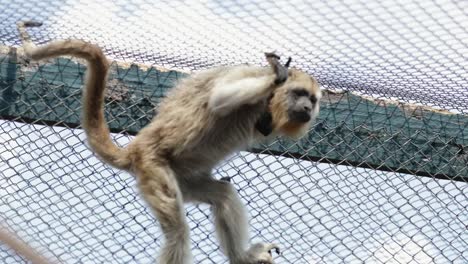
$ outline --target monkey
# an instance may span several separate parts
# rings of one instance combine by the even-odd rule
[[[235,189],[228,179],[216,180],[212,174],[213,168],[229,155],[254,143],[280,136],[299,139],[308,132],[319,111],[319,101],[322,95],[317,80],[309,74],[289,66],[291,59],[283,66],[280,62],[280,57],[273,52],[264,53],[268,66],[243,65],[221,66],[196,72],[178,82],[158,105],[156,114],[149,124],[142,128],[126,147],[119,147],[111,140],[110,133],[104,114],[104,93],[110,64],[101,49],[97,45],[77,39],[58,40],[39,46],[34,45],[25,28],[42,26],[37,22],[18,22],[17,26],[26,55],[34,61],[66,55],[77,57],[87,61],[87,78],[84,85],[83,94],[82,124],[89,146],[99,159],[117,169],[124,170],[135,176],[137,186],[145,202],[159,222],[164,238],[157,264],[183,264],[192,263],[189,230],[183,210],[184,203],[204,203],[209,205],[214,216],[214,224],[221,251],[227,256],[230,264],[274,264],[272,250],[280,253],[278,244],[258,242],[248,246],[249,238],[247,213]]]

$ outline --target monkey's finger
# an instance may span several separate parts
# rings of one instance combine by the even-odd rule
[[[273,52],[266,52],[265,55],[267,59],[270,58],[277,58],[275,59],[280,60],[280,56],[279,56]]]
[[[289,56],[288,59],[284,66],[284,67],[289,68],[290,64],[292,60],[291,56],[290,58]]]
[[[277,69],[278,65],[280,65],[279,61],[279,57],[273,56],[268,56],[270,57],[266,57],[267,61],[274,70],[276,67]]]
[[[275,71],[275,73],[277,72],[276,68],[280,65],[279,60],[280,60],[280,56],[279,56],[273,52],[267,52],[266,54],[265,52],[265,56],[267,60],[267,61],[270,65]]]

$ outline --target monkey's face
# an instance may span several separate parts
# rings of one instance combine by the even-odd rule
[[[287,108],[288,116],[290,122],[299,123],[306,123],[311,120],[316,108],[317,104],[317,98],[315,94],[311,94],[307,89],[300,87],[296,87],[298,88],[293,88],[288,91],[287,100],[287,105],[288,104]]]
[[[319,110],[319,102],[321,97],[321,93],[317,81],[305,73],[295,70],[290,70],[288,79],[284,85],[276,90],[270,104],[270,108],[272,115],[274,129],[282,134],[296,139],[301,137],[308,132],[310,125],[314,120],[318,114]]]

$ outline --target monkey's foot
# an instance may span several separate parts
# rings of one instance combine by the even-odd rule
[[[252,245],[248,251],[246,253],[247,255],[245,264],[274,264],[274,262],[271,251],[274,249],[277,254],[281,253],[279,248],[276,244],[266,243],[258,243],[253,245]]]
[[[265,53],[266,58],[273,70],[276,75],[275,82],[276,85],[281,84],[285,82],[287,80],[288,76],[288,69],[291,58],[289,58],[287,63],[285,65],[281,65],[279,61],[280,57],[274,53],[270,52],[272,53]]]

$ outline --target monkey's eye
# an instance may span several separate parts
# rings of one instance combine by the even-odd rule
[[[317,102],[317,99],[315,95],[311,95],[309,98],[313,105],[314,104]]]
[[[297,97],[305,96],[307,97],[309,96],[309,92],[307,90],[300,88],[299,89],[295,89],[293,90],[293,94]]]

